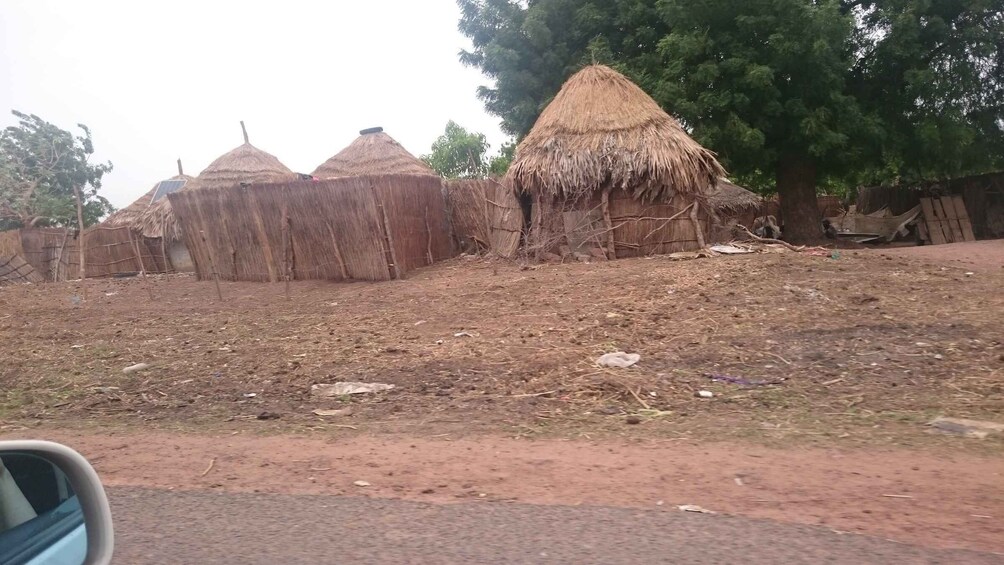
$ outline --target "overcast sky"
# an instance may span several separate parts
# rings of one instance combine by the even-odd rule
[[[93,130],[97,160],[114,162],[114,171],[105,177],[102,193],[118,207],[129,204],[159,181],[176,174],[175,160],[180,157],[188,174],[196,175],[215,158],[243,143],[238,120],[245,120],[252,144],[273,154],[294,171],[307,173],[351,142],[362,128],[381,126],[415,155],[424,154],[451,118],[467,128],[485,133],[494,152],[505,139],[496,118],[486,115],[475,88],[488,81],[477,71],[460,65],[456,54],[469,43],[457,30],[459,11],[453,0],[285,0],[280,2],[204,0],[161,2],[97,0],[1,0],[0,5],[0,128],[16,123],[10,109],[36,114],[67,130],[82,122]]]

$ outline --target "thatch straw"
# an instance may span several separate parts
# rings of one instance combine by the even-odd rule
[[[430,167],[410,153],[389,135],[380,130],[362,134],[343,150],[326,161],[313,172],[313,176],[324,179],[352,176],[394,174],[437,175]]]
[[[626,190],[644,201],[669,200],[677,193],[703,194],[725,172],[712,152],[702,147],[688,135],[678,122],[659,107],[655,101],[623,75],[605,66],[592,64],[571,77],[544,111],[530,132],[517,148],[516,156],[508,174],[518,189],[574,199],[606,187]]]
[[[155,203],[151,203],[160,183],[158,182],[153,188],[128,206],[117,211],[109,216],[101,225],[108,227],[128,227],[139,232],[145,237],[157,238],[162,237],[163,231],[159,223],[150,221],[151,216],[158,216],[160,213],[155,213],[155,209],[162,208],[166,198],[161,198]],[[195,179],[191,176],[180,174],[166,180],[186,180],[186,186]],[[167,212],[171,211],[168,203]]]
[[[243,121],[241,122],[245,143],[215,160],[194,179],[190,179],[182,190],[187,191],[211,188],[227,188],[241,184],[259,184],[291,181],[296,179],[296,174],[283,164],[274,156],[250,144]],[[139,220],[144,237],[164,237],[173,242],[182,239],[182,233],[167,198],[162,198],[142,212]]]
[[[758,195],[725,179],[720,179],[708,193],[706,197],[708,204],[714,209],[719,211],[740,212],[753,208],[757,208],[763,204],[763,199]]]

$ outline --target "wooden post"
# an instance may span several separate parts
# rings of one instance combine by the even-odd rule
[[[69,231],[68,229],[64,229],[64,233],[56,258],[54,267],[52,270],[52,278],[53,282],[59,282],[59,276],[62,259],[68,237]]]
[[[155,300],[153,291],[149,284],[143,264],[140,248],[137,241],[132,236],[132,231],[130,228],[126,228],[129,234],[131,244],[136,255],[136,259],[140,266],[140,274],[142,282],[146,289],[151,302]]]
[[[219,275],[212,255],[212,251],[206,239],[204,231],[200,231],[200,237],[207,251],[207,256],[209,260],[212,273],[219,301],[222,302],[223,300],[219,279]]]
[[[605,186],[601,194],[601,205],[604,224],[607,232],[607,245],[608,249],[606,254],[608,259],[616,259],[616,243],[613,224],[609,208],[609,201],[612,188],[609,186]]]
[[[705,249],[706,244],[702,230],[698,219],[699,207],[700,207],[699,202],[695,201],[692,205],[691,209],[690,218],[694,227],[698,244],[700,249]]]
[[[249,140],[247,131],[245,125],[243,121],[240,121],[240,123],[242,130],[244,141],[245,144],[249,144]]]
[[[431,265],[434,263],[432,248],[432,237],[431,230],[428,218],[428,206],[426,206],[424,219],[425,221],[425,227],[427,231],[427,254],[428,264]]]
[[[183,171],[182,162],[180,158],[178,158],[177,161],[178,172],[179,176],[180,176],[184,175]]]
[[[331,226],[330,222],[325,222],[330,236],[335,254],[343,280],[349,280],[349,276],[343,256],[332,226]]]
[[[79,187],[75,185],[73,188],[75,197],[78,226],[78,244],[80,264],[80,276],[81,280],[86,279],[86,252],[83,213],[83,206]]]
[[[281,225],[283,244],[283,275],[286,298],[290,300],[290,240],[288,211],[286,203],[284,202],[281,209]]]

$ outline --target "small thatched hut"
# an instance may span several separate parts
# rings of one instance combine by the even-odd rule
[[[320,165],[312,174],[315,178],[324,179],[370,175],[399,174],[429,175],[438,176],[430,167],[410,153],[399,143],[383,131],[383,128],[378,127],[360,131],[360,136],[344,149]]]
[[[707,193],[706,200],[715,217],[710,240],[718,242],[728,241],[741,234],[735,233],[735,226],[741,225],[752,230],[755,219],[764,213],[764,201],[760,196],[723,178],[718,180],[717,184]]]
[[[182,190],[189,191],[210,188],[226,188],[243,184],[260,184],[296,180],[296,174],[283,164],[274,156],[250,144],[244,123],[240,122],[244,138],[244,144],[221,156],[215,160],[194,179],[190,178]],[[161,234],[171,251],[171,258],[177,270],[194,270],[193,266],[186,250],[183,255],[179,246],[184,249],[182,233],[168,198],[160,198],[143,211],[139,221],[144,234]]]
[[[590,65],[570,78],[543,112],[533,128],[518,147],[506,178],[516,190],[531,195],[533,203],[529,248],[538,253],[560,251],[611,258],[672,252],[696,248],[704,245],[710,217],[700,201],[725,173],[712,152],[701,146],[644,91],[621,74],[603,65]]]

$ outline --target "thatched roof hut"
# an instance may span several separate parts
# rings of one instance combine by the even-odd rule
[[[517,191],[529,194],[534,199],[529,246],[538,255],[560,251],[562,256],[615,258],[625,256],[675,252],[704,246],[710,218],[701,203],[725,172],[712,153],[693,140],[682,126],[639,87],[617,71],[602,65],[590,65],[569,78],[518,147],[506,179]]]
[[[669,199],[676,193],[704,193],[724,172],[714,155],[691,138],[677,121],[663,110],[649,95],[619,72],[602,65],[590,65],[571,77],[543,112],[530,132],[519,145],[508,174],[519,190],[540,192],[571,199],[608,187],[630,191],[634,197],[649,202]]]
[[[102,224],[107,227],[128,227],[140,233],[145,237],[158,238],[164,235],[157,225],[146,225],[144,219],[151,207],[162,201],[166,201],[166,195],[162,189],[159,195],[158,191],[165,184],[171,181],[183,181],[182,186],[171,187],[177,190],[186,186],[195,178],[184,174],[180,158],[178,164],[178,174],[170,178],[155,184],[151,190],[144,194],[128,206],[117,211],[110,215]],[[154,196],[158,197],[157,202],[154,202]]]
[[[244,123],[241,122],[244,139],[243,144],[216,159],[195,178],[190,180],[182,190],[188,191],[210,188],[226,188],[241,184],[257,184],[295,180],[298,176],[274,156],[250,144]],[[143,211],[140,220],[145,234],[159,233],[171,240],[181,240],[181,232],[168,199],[163,197]]]
[[[736,215],[754,209],[758,209],[763,203],[763,199],[758,195],[725,179],[720,179],[708,193],[706,199],[709,205],[717,212],[724,215]]]
[[[384,174],[396,174],[437,175],[430,167],[410,153],[399,143],[380,128],[372,128],[360,131],[360,136],[344,149],[320,165],[312,174],[315,178],[326,179],[342,177]]]

